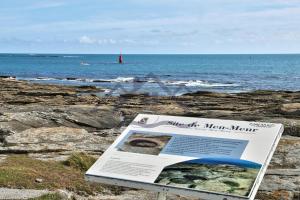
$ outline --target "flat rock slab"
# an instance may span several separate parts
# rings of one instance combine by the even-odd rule
[[[11,110],[6,110],[0,114],[0,134],[6,134],[20,132],[30,128],[51,127],[57,127],[62,126],[76,128],[83,128],[89,131],[91,131],[112,128],[119,126],[122,121],[121,116],[117,113],[110,107],[105,106],[81,105],[72,105],[68,106],[56,106],[51,108],[42,106],[30,107],[26,109],[22,107],[18,109],[14,108]],[[4,133],[1,133],[1,129]]]
[[[106,150],[111,143],[112,143],[116,136],[111,137],[107,137],[107,135],[101,132],[94,133],[90,133],[83,129],[64,127],[53,127],[49,128],[43,127],[41,128],[34,128],[28,129],[24,131],[7,136],[4,140],[5,146],[0,147],[0,153],[40,153],[63,152],[81,151],[94,152],[99,152],[101,153]],[[109,130],[107,132],[109,133],[113,130]]]
[[[39,190],[21,189],[14,189],[4,188],[0,188],[0,199],[3,200],[8,200],[23,199],[27,199],[39,197],[43,195],[47,194],[50,192],[47,190]]]

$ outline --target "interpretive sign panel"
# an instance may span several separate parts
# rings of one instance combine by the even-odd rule
[[[107,150],[86,173],[86,179],[90,181],[151,190],[159,192],[164,192],[194,196],[205,199],[221,200],[228,199],[254,199],[256,193],[283,131],[283,125],[270,123],[239,121],[170,116],[139,114],[134,120],[123,132],[119,137]]]

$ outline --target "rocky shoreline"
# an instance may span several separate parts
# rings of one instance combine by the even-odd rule
[[[186,116],[227,119],[272,122],[279,122],[285,124],[285,132],[275,153],[256,198],[261,200],[274,199],[282,199],[293,200],[300,199],[300,92],[280,91],[258,91],[246,93],[231,94],[202,92],[194,93],[176,97],[157,97],[134,94],[121,95],[120,97],[99,97],[95,94],[103,90],[92,86],[65,86],[36,84],[23,81],[18,81],[13,78],[1,77],[0,83],[0,179],[3,174],[4,169],[1,168],[1,164],[6,163],[8,159],[16,155],[23,155],[42,162],[62,162],[66,160],[75,152],[84,152],[90,156],[99,157],[138,113],[147,113]],[[48,188],[44,186],[40,188],[38,184],[29,185],[0,182],[1,191],[0,198],[5,199],[2,193],[8,194],[11,189],[44,189],[38,195],[29,197],[26,199],[49,193],[58,192],[62,198],[119,200],[132,199],[153,199],[153,193],[130,189],[119,188],[117,193],[112,191],[109,187],[100,191],[96,190],[90,194],[82,193],[80,189],[72,190],[60,186]],[[171,196],[170,199],[187,199],[183,197]],[[15,199],[22,199],[19,195]]]

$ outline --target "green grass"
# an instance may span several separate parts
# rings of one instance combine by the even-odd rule
[[[66,161],[62,162],[67,166],[73,167],[78,169],[82,171],[86,171],[94,164],[96,160],[95,158],[90,156],[85,153],[79,152],[81,153],[73,153]]]
[[[103,187],[99,184],[93,184],[89,183],[84,180],[84,172],[92,163],[94,159],[85,154],[75,154],[70,157],[68,162],[43,161],[31,158],[23,155],[13,156],[8,157],[0,166],[0,187],[16,188],[37,189],[46,189],[51,190],[60,189],[64,189],[82,194],[92,194],[95,192],[99,192],[103,191]],[[44,180],[40,183],[34,181],[38,178]]]
[[[40,196],[42,197],[32,198],[28,200],[61,200],[63,199],[59,194],[55,193],[51,194],[47,194]]]

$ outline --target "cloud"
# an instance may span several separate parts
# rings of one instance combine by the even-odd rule
[[[115,44],[118,42],[116,40],[112,39],[100,39],[98,41],[97,39],[97,43],[100,45],[107,44]]]
[[[133,43],[133,40],[128,39],[116,40],[111,38],[107,38],[99,39],[94,38],[84,35],[79,38],[79,42],[80,44],[97,45],[105,45],[109,44],[113,45],[119,43]]]
[[[262,11],[251,12],[247,12],[240,14],[240,17],[255,17],[260,18],[267,19],[271,18],[276,17],[279,19],[283,17],[286,18],[291,18],[295,17],[299,18],[300,8],[300,7],[285,7],[287,8],[274,9],[270,9]]]
[[[118,41],[122,44],[136,44],[137,42],[135,40],[131,39],[123,39]]]
[[[197,17],[191,16],[187,17],[183,16],[172,17],[163,17],[156,19],[125,19],[123,20],[111,18],[110,20],[92,19],[81,19],[53,21],[47,22],[29,24],[16,26],[4,31],[11,32],[15,32],[19,33],[20,31],[25,32],[33,32],[31,31],[40,32],[53,32],[57,33],[57,29],[66,32],[84,31],[82,30],[93,32],[91,33],[102,31],[100,32],[107,31],[118,33],[127,31],[134,32],[138,33],[144,30],[150,31],[148,30],[155,28],[159,28],[164,27],[164,29],[168,28],[168,27],[172,29],[177,27],[184,26],[194,26],[198,19]]]
[[[83,36],[79,38],[79,42],[82,44],[94,44],[98,42],[94,39],[87,36]]]
[[[300,0],[246,0],[242,3],[237,0],[213,0],[209,2],[203,2],[195,0],[183,5],[180,0],[153,1],[149,0],[133,0],[123,1],[113,4],[108,0],[99,1],[93,0],[88,4],[81,0],[68,1],[64,0],[28,0],[24,3],[4,3],[0,8],[0,39],[12,37],[19,38],[29,41],[39,37],[42,44],[50,44],[57,41],[58,45],[72,45],[80,50],[86,50],[93,49],[107,51],[121,47],[137,52],[149,51],[158,52],[163,49],[172,51],[203,52],[223,48],[223,52],[236,48],[236,52],[243,48],[251,50],[255,45],[264,50],[264,44],[269,44],[271,49],[279,49],[283,46],[295,45],[300,51]],[[66,9],[54,9],[62,7]]]

